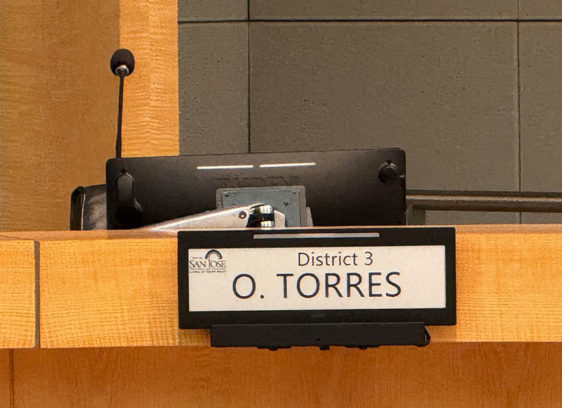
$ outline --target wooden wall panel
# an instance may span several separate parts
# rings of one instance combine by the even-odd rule
[[[123,131],[123,156],[148,156],[177,155],[179,150],[178,71],[177,0],[119,0],[120,12],[119,39],[120,47],[129,48],[136,57],[135,72],[126,80]]]
[[[50,407],[69,406],[92,407],[150,407],[163,406],[204,407],[245,407],[249,406],[280,407],[336,406],[345,407],[476,407],[537,408],[558,407],[562,398],[562,370],[560,364],[562,357],[562,344],[490,344],[486,343],[470,344],[434,344],[426,348],[402,347],[359,350],[336,348],[324,352],[310,347],[276,351],[245,349],[222,350],[196,347],[50,350],[16,351],[14,356],[15,378],[15,407]]]
[[[35,319],[36,315],[35,306],[35,257],[34,242],[27,240],[8,240],[0,238],[0,349],[11,348],[35,347]]]
[[[135,72],[125,83],[124,156],[173,155],[178,154],[177,51],[177,4],[175,0],[157,1],[132,0],[39,2],[32,0],[0,0],[0,141],[0,230],[59,230],[68,228],[70,194],[76,186],[103,183],[105,179],[105,161],[114,155],[117,109],[118,79],[109,71],[109,57],[119,46],[131,48],[137,60]]]
[[[6,408],[11,407],[11,385],[10,356],[10,351],[6,350],[0,350],[0,408]]]
[[[86,0],[78,2],[69,0],[42,2],[31,0],[0,0],[0,135],[0,230],[68,229],[70,195],[75,186],[102,183],[105,178],[105,161],[114,153],[118,82],[109,70],[109,57],[118,44],[119,12],[117,1]]]

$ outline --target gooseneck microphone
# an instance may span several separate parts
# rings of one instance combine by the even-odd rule
[[[77,230],[107,229],[107,184],[102,184],[76,188],[71,196],[70,229]],[[141,225],[142,217],[142,208],[135,196],[134,178],[126,169],[122,162],[122,169],[115,186],[117,201],[116,219],[125,227],[132,228]],[[134,55],[127,49],[118,49],[112,55],[110,61],[110,68],[112,73],[120,78],[118,115],[117,119],[116,158],[121,159],[122,155],[122,126],[124,78],[133,72],[135,65]]]
[[[127,49],[118,49],[112,54],[110,61],[110,68],[113,74],[120,78],[119,93],[119,99],[116,144],[116,158],[121,158],[122,154],[122,127],[123,105],[123,98],[124,78],[133,72],[135,64],[134,57],[131,51]]]
[[[142,208],[135,197],[134,177],[129,173],[124,165],[118,178],[116,186],[118,206],[116,217],[123,225],[129,228],[133,228],[140,225],[142,214]],[[122,127],[123,105],[123,98],[124,78],[133,72],[135,64],[134,57],[131,51],[127,49],[118,49],[113,54],[110,60],[110,68],[113,74],[120,78],[119,93],[119,101],[117,127],[116,148],[116,159],[122,158]]]

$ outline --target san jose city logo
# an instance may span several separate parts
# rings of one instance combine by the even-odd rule
[[[223,256],[220,251],[213,249],[207,251],[203,257],[197,256],[190,257],[189,262],[189,273],[226,273],[226,260],[223,259]]]

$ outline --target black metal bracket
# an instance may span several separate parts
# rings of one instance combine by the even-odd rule
[[[245,324],[215,325],[211,326],[211,347],[254,347],[274,350],[296,346],[315,346],[325,350],[332,346],[342,346],[363,349],[391,345],[402,345],[427,346],[431,339],[423,322],[385,323],[358,322],[360,323],[330,323],[308,324]]]

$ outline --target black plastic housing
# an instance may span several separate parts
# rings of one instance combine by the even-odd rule
[[[127,158],[110,159],[106,165],[107,199],[107,229],[125,229],[139,227],[214,209],[216,202],[216,190],[220,188],[287,186],[305,185],[307,205],[311,208],[314,226],[368,225],[401,225],[405,223],[405,183],[406,161],[404,151],[398,148],[325,152],[268,153],[159,157]],[[132,195],[143,211],[130,217],[123,215],[122,203],[119,199],[118,178],[126,173],[134,179]]]

